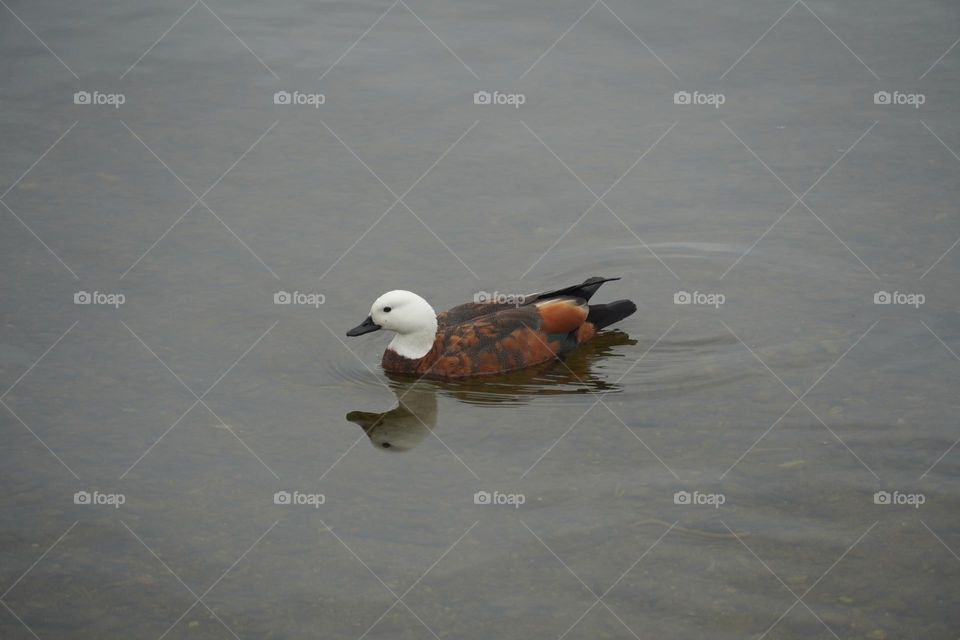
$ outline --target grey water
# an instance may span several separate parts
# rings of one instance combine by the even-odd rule
[[[121,2],[7,1],[0,9],[0,313],[0,635],[4,638],[867,638],[956,638],[960,627],[960,459],[957,388],[960,371],[960,157],[960,7],[947,2],[570,2]],[[388,336],[345,337],[381,292],[413,289],[441,311],[483,292],[512,295],[565,286],[595,275],[623,278],[604,285],[595,300],[633,299],[640,310],[562,362],[476,382],[411,381],[386,377],[378,364]]]

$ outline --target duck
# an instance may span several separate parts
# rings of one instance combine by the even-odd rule
[[[501,374],[537,365],[564,356],[590,340],[601,330],[633,314],[637,308],[634,302],[623,299],[604,304],[588,304],[591,298],[603,284],[620,278],[590,277],[580,284],[540,293],[516,296],[493,296],[478,294],[473,302],[465,303],[438,314],[424,298],[408,290],[392,290],[378,297],[363,322],[346,333],[349,338],[383,330],[396,333],[384,352],[381,364],[385,372],[405,376],[439,379],[458,379]]]

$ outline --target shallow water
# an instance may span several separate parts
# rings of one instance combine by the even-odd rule
[[[958,174],[960,48],[933,64],[960,35],[960,10],[944,3],[800,3],[737,62],[790,5],[712,2],[590,3],[395,3],[325,3],[73,4],[10,2],[0,29],[2,131],[0,237],[3,327],[0,336],[0,482],[0,635],[4,638],[629,638],[956,638],[960,557],[956,379],[960,371]],[[476,383],[388,379],[378,367],[387,336],[344,337],[383,290],[409,287],[444,309],[482,292],[520,293],[569,285],[591,275],[618,276],[595,299],[633,298],[640,311],[564,362]],[[673,104],[675,91],[722,92],[723,106]],[[873,104],[878,90],[924,94],[922,107]],[[523,106],[472,104],[477,90],[524,94]],[[276,91],[324,93],[323,106],[273,104]],[[123,106],[72,104],[76,91],[124,94]],[[273,304],[277,291],[324,294],[323,305]],[[873,304],[877,291],[924,295],[922,306]],[[121,306],[73,304],[78,291],[125,295]],[[723,295],[723,305],[674,303],[680,292]],[[90,493],[121,505],[74,504],[75,492]],[[922,505],[874,504],[877,490]]]

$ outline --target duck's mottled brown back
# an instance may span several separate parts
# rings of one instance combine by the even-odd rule
[[[382,364],[386,371],[427,377],[452,378],[503,373],[539,364],[572,349],[593,336],[593,329],[585,324],[589,310],[584,299],[552,299],[531,305],[516,307],[510,304],[505,308],[456,324],[441,324],[433,347],[427,355],[419,359],[405,358],[389,350],[385,352]]]

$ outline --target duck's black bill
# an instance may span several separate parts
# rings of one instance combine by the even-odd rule
[[[346,333],[347,336],[352,337],[358,336],[382,329],[380,325],[375,324],[371,316],[368,316],[361,324],[353,328]]]

